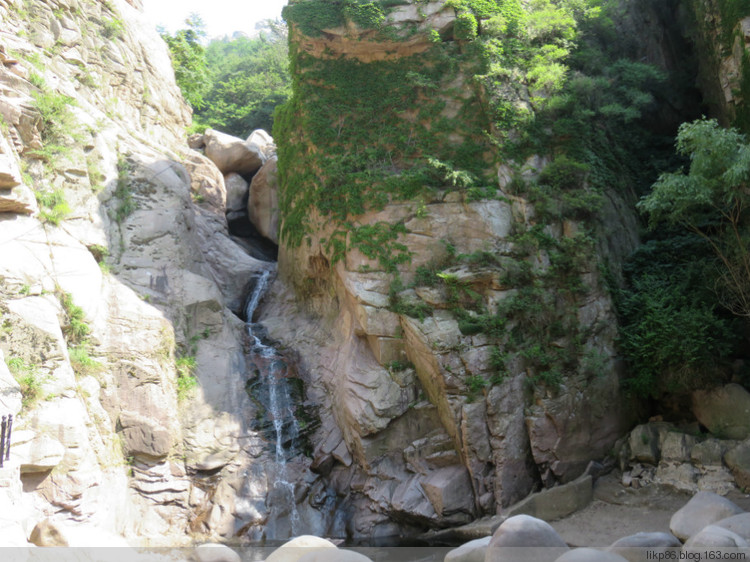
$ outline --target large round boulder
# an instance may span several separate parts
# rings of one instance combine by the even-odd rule
[[[240,175],[236,173],[230,173],[225,176],[224,180],[226,188],[226,212],[241,211],[245,213],[247,201],[249,185],[247,181]]]
[[[277,169],[277,158],[272,156],[263,166],[253,178],[250,187],[247,205],[248,217],[250,221],[256,228],[261,235],[278,245],[279,215]]]
[[[205,154],[219,169],[225,175],[234,172],[243,175],[250,175],[256,172],[262,165],[266,159],[267,145],[270,141],[268,135],[263,136],[254,134],[245,140],[208,128],[204,134]]]
[[[673,515],[670,521],[670,531],[681,540],[686,540],[695,535],[708,525],[738,514],[744,512],[741,508],[729,500],[712,492],[701,491],[696,494],[679,510]]]
[[[229,547],[225,545],[217,543],[205,543],[195,548],[194,557],[197,562],[241,562],[241,558],[238,553],[233,550]]]
[[[320,549],[308,553],[299,558],[297,562],[372,562],[371,559],[364,555],[351,550],[336,549],[335,551],[330,549]]]
[[[715,526],[727,529],[737,534],[746,540],[750,542],[750,513],[746,512],[723,519],[713,524]]]
[[[492,537],[488,536],[470,541],[453,550],[449,551],[444,558],[444,562],[484,562],[487,548]]]
[[[729,548],[748,547],[748,542],[736,533],[733,532],[728,529],[714,525],[708,525],[696,534],[688,539],[685,544],[685,549],[702,547],[703,548]]]
[[[265,562],[299,562],[302,557],[319,552],[323,549],[326,549],[326,553],[332,555],[334,551],[328,551],[327,549],[336,549],[336,545],[325,539],[310,535],[303,535],[294,538],[272,552]]]
[[[692,410],[699,422],[716,436],[725,439],[733,439],[742,440],[750,437],[750,393],[738,384],[732,383],[722,387],[709,390],[699,390],[694,392],[692,396]]]
[[[658,553],[663,554],[669,549],[679,548],[683,545],[680,540],[670,533],[660,532],[642,532],[619,539],[607,549],[621,556],[631,562],[645,562],[650,559],[650,553]]]
[[[500,525],[493,535],[487,548],[484,562],[501,562],[509,560],[520,562],[553,562],[568,550],[567,544],[549,524],[542,520],[526,515],[518,515],[509,518]]]
[[[750,438],[728,450],[724,457],[724,461],[731,471],[734,478],[735,482],[740,488],[745,489],[750,488]]]

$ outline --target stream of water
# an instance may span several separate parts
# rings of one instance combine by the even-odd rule
[[[274,348],[264,344],[258,334],[258,325],[252,322],[253,316],[260,300],[268,286],[270,275],[269,271],[264,271],[258,278],[255,286],[246,303],[246,328],[252,342],[252,352],[255,357],[255,363],[262,366],[260,370],[260,398],[272,423],[274,438],[274,456],[275,466],[268,469],[273,480],[272,487],[268,494],[268,501],[271,512],[268,520],[274,520],[274,514],[288,514],[291,537],[299,533],[300,518],[295,501],[295,485],[289,480],[287,461],[295,455],[295,444],[299,436],[300,430],[295,414],[295,406],[292,399],[292,393],[286,377],[286,366]],[[276,535],[275,531],[270,530],[271,535]]]

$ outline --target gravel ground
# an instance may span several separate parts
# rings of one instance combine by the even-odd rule
[[[648,486],[637,490],[623,487],[619,482],[619,474],[613,473],[598,480],[595,487],[595,499],[589,506],[563,519],[550,523],[570,546],[588,546],[597,547],[608,546],[620,538],[640,532],[669,532],[669,523],[672,515],[690,499],[691,495],[679,492],[667,487]],[[750,512],[750,495],[737,492],[726,496],[744,509]]]

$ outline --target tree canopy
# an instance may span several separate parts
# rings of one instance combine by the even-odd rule
[[[180,88],[187,103],[196,111],[205,106],[204,95],[210,90],[211,82],[205,49],[201,43],[205,38],[204,23],[198,14],[192,14],[185,21],[187,28],[177,31],[173,36],[162,30],[161,35],[167,44],[171,55],[177,83]]]
[[[690,160],[689,169],[661,175],[648,196],[644,197],[638,205],[639,209],[647,213],[652,227],[662,222],[683,227],[699,236],[708,242],[721,265],[716,289],[722,304],[737,315],[750,317],[750,235],[746,229],[750,205],[750,145],[744,136],[736,130],[723,128],[714,120],[702,119],[681,125],[676,142],[677,152]]]
[[[169,46],[178,83],[186,100],[194,110],[194,126],[199,130],[209,127],[240,137],[246,137],[252,130],[260,128],[271,131],[274,108],[288,98],[290,91],[290,80],[288,70],[286,27],[282,22],[267,21],[257,37],[250,37],[239,33],[230,38],[213,39],[204,48],[205,34],[200,17],[194,14],[184,22],[188,27],[172,35],[163,32],[162,36]]]

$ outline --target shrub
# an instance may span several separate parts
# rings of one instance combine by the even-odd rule
[[[750,175],[750,142],[736,130],[723,128],[714,120],[703,119],[680,125],[676,143],[678,154],[690,158],[690,170],[662,174],[654,185],[651,193],[642,199],[638,205],[639,209],[648,214],[651,227],[655,227],[662,221],[672,226],[679,226],[703,238],[708,242],[720,264],[719,295],[723,305],[737,315],[750,317],[750,239],[746,233],[749,220],[750,194],[748,179]]]
[[[454,35],[457,40],[469,41],[475,39],[477,36],[478,26],[477,21],[473,14],[464,12],[457,16],[454,26]]]
[[[589,166],[585,164],[575,161],[564,155],[556,158],[541,171],[539,178],[539,182],[560,190],[570,190],[578,188],[582,186],[585,180],[589,170]]]
[[[114,210],[113,217],[119,224],[131,214],[137,207],[132,195],[130,179],[130,175],[132,171],[132,166],[124,156],[119,156],[117,164],[117,168],[118,174],[116,182],[116,188],[113,195],[119,200]]]
[[[71,213],[71,209],[66,200],[63,190],[59,188],[53,191],[39,191],[35,192],[35,196],[40,206],[40,217],[41,221],[47,223],[58,226],[63,219]]]
[[[177,392],[178,402],[187,398],[198,384],[197,380],[193,373],[197,365],[196,357],[191,355],[188,355],[177,358],[175,363],[177,374]]]
[[[711,287],[711,279],[715,277],[715,266],[706,244],[693,236],[677,236],[666,239],[649,241],[633,255],[626,267],[627,286],[617,293],[617,307],[621,322],[619,339],[621,348],[630,363],[631,371],[627,384],[632,391],[641,396],[657,398],[668,392],[685,392],[718,382],[738,342],[736,320],[721,312]]]
[[[479,375],[471,375],[466,378],[465,383],[467,387],[467,401],[472,402],[480,395],[481,395],[484,389],[487,385],[487,381]]]
[[[42,386],[44,379],[40,374],[36,365],[28,364],[20,357],[12,357],[5,360],[10,371],[20,386],[22,397],[22,408],[27,409],[33,407],[35,403],[43,398]]]
[[[409,361],[401,360],[394,360],[385,364],[385,368],[392,372],[399,372],[404,371],[410,369],[414,369],[414,364]]]
[[[67,148],[62,144],[67,136],[73,135],[73,127],[75,123],[75,119],[70,107],[75,104],[75,100],[68,96],[44,89],[40,92],[33,92],[32,96],[34,100],[33,105],[40,115],[40,131],[42,142],[46,150],[42,151],[32,151],[31,154],[44,158],[65,152]]]
[[[92,375],[101,371],[104,367],[100,362],[92,358],[87,344],[85,342],[68,348],[68,351],[71,365],[73,368],[75,373],[80,376]]]
[[[102,33],[105,37],[109,39],[113,39],[120,38],[124,34],[125,28],[124,24],[121,19],[115,18],[103,20],[102,27]]]
[[[83,309],[75,304],[71,294],[58,290],[58,297],[66,315],[66,324],[63,328],[63,333],[69,343],[79,344],[85,341],[90,333],[91,329],[84,319],[84,313]]]

